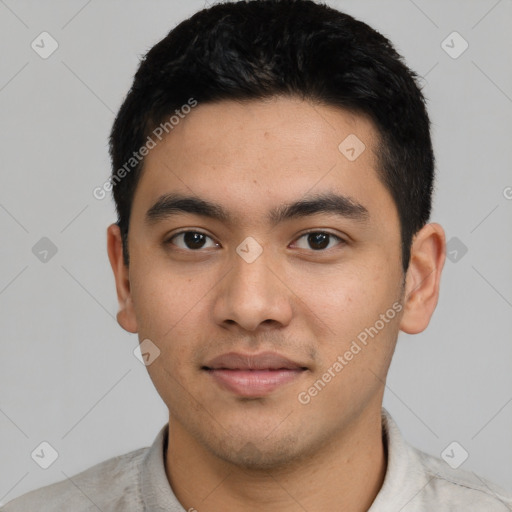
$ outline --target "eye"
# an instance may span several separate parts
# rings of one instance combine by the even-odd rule
[[[333,239],[344,244],[345,242],[343,239],[333,234],[328,232],[318,231],[313,231],[304,234],[297,240],[306,239],[306,243],[301,247],[299,244],[299,248],[304,249],[312,249],[315,251],[319,251],[333,247],[330,243]]]
[[[165,243],[175,245],[181,249],[186,250],[190,250],[194,251],[200,249],[212,247],[217,247],[220,245],[218,243],[214,242],[212,238],[205,234],[201,232],[195,231],[184,231],[177,233],[167,240]],[[213,243],[208,247],[206,244],[208,239]]]
[[[176,246],[181,249],[188,251],[197,251],[201,249],[219,247],[218,243],[214,241],[211,237],[199,231],[183,231],[175,234],[166,241],[166,244],[171,244]],[[322,231],[313,231],[304,234],[298,238],[298,241],[305,239],[305,243],[297,242],[298,247],[302,249],[311,249],[315,251],[322,251],[333,247],[333,242],[337,242],[342,244],[346,243],[343,239],[331,233]]]

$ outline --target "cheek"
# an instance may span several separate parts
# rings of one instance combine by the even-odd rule
[[[315,323],[321,330],[316,333],[321,357],[322,371],[332,366],[338,357],[351,350],[358,353],[348,354],[350,361],[342,373],[346,377],[351,378],[342,385],[350,387],[367,385],[368,378],[374,379],[369,369],[377,374],[381,373],[382,367],[386,365],[398,333],[397,322],[398,314],[393,306],[399,298],[397,291],[398,273],[381,261],[376,261],[372,264],[362,265],[358,268],[353,267],[331,272],[329,278],[312,279],[307,289],[310,299],[308,304],[317,318]],[[339,385],[344,378],[336,379]]]
[[[317,274],[304,280],[301,295],[308,298],[306,302],[320,320],[337,335],[345,338],[352,335],[359,329],[365,326],[367,321],[380,313],[381,305],[389,294],[383,281],[383,274],[378,267],[349,265],[338,268],[334,267],[330,269],[328,274],[321,276]]]
[[[156,262],[152,266],[147,258],[148,265],[135,265],[130,273],[131,290],[133,302],[139,328],[139,336],[144,337],[154,338],[156,343],[160,340],[164,341],[171,336],[179,328],[180,324],[186,323],[191,315],[195,314],[196,309],[204,295],[205,288],[199,283],[199,279],[193,279],[189,277],[180,277],[179,273],[173,272],[160,267]]]
[[[326,282],[321,294],[316,287],[316,300],[311,302],[315,313],[323,321],[316,324],[322,326],[322,332],[317,335],[319,352],[319,366],[316,374],[312,376],[309,386],[302,391],[312,398],[311,409],[315,411],[326,410],[334,411],[331,420],[336,421],[336,415],[340,408],[352,412],[371,401],[382,387],[382,381],[387,371],[398,333],[398,315],[396,303],[399,298],[396,292],[396,276],[386,267],[376,266],[367,266],[359,271],[335,274]]]
[[[195,372],[190,372],[195,364],[198,341],[205,324],[201,319],[206,313],[205,287],[187,278],[180,279],[173,276],[166,276],[154,271],[145,275],[143,280],[135,280],[136,284],[133,289],[134,304],[138,323],[140,340],[149,339],[159,348],[159,356],[146,368],[156,388],[164,401],[169,407],[172,403],[176,407],[191,407],[183,402],[195,388]]]

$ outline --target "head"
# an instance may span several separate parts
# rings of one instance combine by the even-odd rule
[[[416,75],[407,67],[386,38],[364,23],[334,9],[306,0],[268,0],[221,4],[199,12],[180,24],[148,52],[136,73],[133,85],[116,118],[110,140],[110,150],[113,168],[112,185],[127,264],[130,259],[127,242],[133,197],[144,166],[144,159],[138,161],[120,180],[118,173],[151,136],[155,141],[174,129],[182,114],[192,105],[218,102],[222,100],[259,100],[281,95],[292,96],[367,116],[373,121],[379,137],[375,150],[379,159],[377,173],[394,200],[400,220],[403,269],[407,269],[413,235],[429,220],[434,176],[434,159],[424,98],[416,82]],[[162,124],[164,129],[153,133]]]
[[[180,24],[148,52],[138,69],[131,89],[119,111],[111,133],[112,185],[119,220],[108,231],[109,256],[114,270],[120,306],[118,319],[122,327],[157,346],[161,354],[147,368],[175,423],[219,457],[245,466],[273,466],[312,452],[365,414],[381,408],[383,385],[399,331],[418,333],[426,327],[437,302],[440,274],[444,260],[444,235],[439,225],[429,224],[434,173],[434,160],[425,101],[414,76],[386,38],[367,25],[343,13],[308,0],[269,0],[219,4],[201,11]],[[212,383],[208,363],[223,353],[259,354],[265,351],[279,352],[303,369],[295,378],[270,393],[245,397]]]

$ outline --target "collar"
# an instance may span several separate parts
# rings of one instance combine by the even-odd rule
[[[417,453],[403,438],[398,427],[386,409],[382,408],[383,439],[387,454],[387,467],[383,485],[368,512],[385,512],[391,510],[402,510],[428,485],[429,480]],[[157,512],[183,512],[184,510],[174,494],[166,475],[164,459],[167,448],[168,438],[168,423],[161,429],[142,460],[141,477],[141,485],[142,499],[146,511]]]

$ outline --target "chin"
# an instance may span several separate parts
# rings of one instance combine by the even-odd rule
[[[279,439],[274,439],[271,441],[267,439],[261,439],[261,435],[250,436],[246,435],[244,439],[232,439],[229,443],[223,442],[221,446],[211,446],[207,447],[219,458],[242,469],[267,471],[289,466],[295,462],[301,454],[300,446],[297,438],[293,436],[286,436]]]

